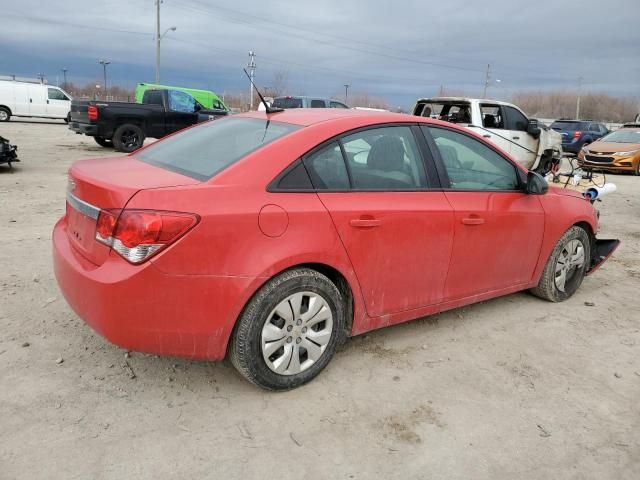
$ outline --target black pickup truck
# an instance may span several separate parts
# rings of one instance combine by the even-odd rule
[[[114,147],[117,151],[132,152],[142,147],[146,137],[160,138],[194,124],[215,119],[229,114],[225,109],[206,109],[186,92],[168,89],[158,89],[145,92],[141,103],[72,100],[71,107],[69,128],[78,134],[93,136],[96,142],[103,147]]]

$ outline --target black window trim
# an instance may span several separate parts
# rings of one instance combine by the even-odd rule
[[[510,131],[518,131],[527,132],[526,125],[528,124],[529,118],[526,114],[516,107],[512,105],[504,105],[503,108],[504,113],[506,114],[505,119],[505,128],[503,129]],[[509,108],[511,108],[515,110],[521,114],[525,119],[526,121],[525,126],[525,130],[513,130],[507,127],[511,122],[510,116],[511,118],[512,114],[509,113]]]
[[[427,124],[422,122],[391,122],[369,125],[355,128],[338,134],[315,146],[295,160],[273,179],[267,186],[266,191],[270,193],[346,193],[375,192],[396,193],[441,191],[441,182],[432,153],[426,144],[420,125]],[[342,138],[358,133],[362,131],[400,126],[409,128],[416,143],[419,159],[422,163],[425,170],[426,180],[426,187],[422,188],[400,189],[364,189],[351,187],[353,183],[350,169],[344,149]],[[350,189],[321,189],[317,188],[309,189],[282,189],[277,187],[281,180],[298,162],[302,162],[310,179],[312,179],[304,160],[335,141],[340,145],[343,160],[349,180]]]
[[[490,101],[485,101],[487,102],[482,102],[478,105],[480,113],[482,124],[482,128],[488,128],[484,126],[484,120],[482,112],[482,107],[498,107],[503,124],[502,128],[494,127],[490,129],[497,130],[507,130],[506,126],[507,124],[506,110],[504,105],[497,103],[493,103]]]
[[[505,190],[493,189],[489,190],[483,189],[460,189],[452,188],[450,180],[434,139],[429,131],[422,127],[420,130],[430,150],[440,178],[440,182],[442,186],[441,191],[448,192],[471,192],[494,193],[512,193],[516,192],[525,193],[526,183],[526,175],[522,170],[518,164],[498,151],[492,144],[481,140],[467,132],[451,128],[441,125],[426,123],[421,124],[427,128],[434,128],[451,131],[468,137],[481,143],[492,150],[503,159],[511,164],[515,170],[519,185],[518,189]]]

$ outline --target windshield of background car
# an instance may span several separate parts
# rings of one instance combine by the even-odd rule
[[[599,141],[604,142],[627,143],[640,144],[640,130],[622,129],[611,133],[601,138]]]
[[[203,181],[207,180],[252,152],[302,127],[299,126],[265,119],[241,118],[226,118],[209,122],[195,128],[191,128],[151,145],[135,155],[138,160]]]
[[[581,123],[579,122],[563,122],[565,121],[560,122],[556,121],[551,126],[552,129],[571,130],[580,130],[581,128]]]
[[[275,98],[272,106],[278,108],[302,108],[303,104],[302,103],[302,99],[298,98]]]

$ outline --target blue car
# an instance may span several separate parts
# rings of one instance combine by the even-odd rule
[[[588,120],[566,120],[562,119],[556,121],[551,125],[551,129],[558,132],[562,135],[562,147],[564,152],[577,154],[581,150],[583,146],[592,143],[610,132],[605,125],[601,123]]]

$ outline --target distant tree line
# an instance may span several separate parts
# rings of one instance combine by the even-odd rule
[[[510,100],[532,117],[545,118],[576,118],[577,92],[567,91],[555,91],[539,92],[524,91],[515,93]],[[588,92],[582,94],[580,100],[580,117],[584,119],[592,119],[597,121],[621,123],[632,121],[640,111],[640,105],[637,98],[629,97],[615,97],[604,93]]]

